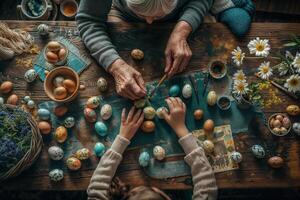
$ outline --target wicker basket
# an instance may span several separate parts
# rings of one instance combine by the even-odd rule
[[[23,171],[32,165],[34,161],[38,158],[39,154],[41,151],[43,146],[43,142],[42,137],[38,128],[36,121],[29,115],[28,119],[28,123],[31,125],[32,131],[31,143],[30,148],[25,154],[21,160],[4,174],[0,176],[0,182],[8,178],[13,177],[18,175]],[[6,104],[5,106],[10,109],[14,109],[17,107],[10,105]]]

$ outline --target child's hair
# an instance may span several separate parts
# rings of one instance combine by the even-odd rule
[[[130,190],[129,191],[129,187],[124,184],[120,179],[116,177],[112,182],[112,184],[109,191],[112,200],[171,200],[164,192],[158,189],[153,187],[141,186],[136,187]]]

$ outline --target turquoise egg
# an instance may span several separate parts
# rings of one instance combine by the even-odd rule
[[[97,133],[101,136],[106,136],[107,134],[107,127],[103,122],[99,122],[99,121],[95,123],[95,129]]]
[[[178,85],[174,85],[170,87],[172,88],[169,89],[169,96],[174,97],[178,96],[180,92],[180,87]]]
[[[143,167],[147,167],[149,164],[150,160],[150,156],[148,152],[142,152],[139,156],[139,165]]]
[[[253,145],[251,148],[253,155],[257,158],[264,158],[265,156],[265,152],[264,148],[260,145]]]
[[[39,119],[44,120],[49,120],[50,118],[50,114],[49,110],[42,108],[40,109],[39,109],[37,114],[39,118]]]
[[[99,142],[97,142],[94,147],[94,152],[97,157],[101,157],[105,152],[105,147],[103,143]]]
[[[72,128],[75,124],[75,118],[73,117],[67,117],[64,121],[64,126],[67,128]]]

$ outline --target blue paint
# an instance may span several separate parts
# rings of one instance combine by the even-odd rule
[[[42,108],[40,109],[39,109],[37,114],[39,118],[39,119],[44,120],[49,120],[50,118],[50,114],[49,110]]]
[[[139,157],[139,165],[143,167],[147,167],[149,164],[150,160],[150,156],[148,152],[142,152]]]
[[[97,142],[94,147],[94,152],[97,157],[99,157],[103,156],[103,155],[105,152],[105,147],[103,143],[99,142]]]
[[[106,136],[107,134],[107,127],[103,122],[99,122],[99,121],[95,123],[95,129],[97,133],[101,136]]]
[[[169,89],[169,96],[174,97],[178,96],[180,92],[180,87],[178,85],[174,85],[170,87],[172,88]]]

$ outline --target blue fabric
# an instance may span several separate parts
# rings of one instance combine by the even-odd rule
[[[241,8],[245,10],[246,10],[252,17],[255,12],[255,6],[253,2],[251,1],[253,0],[231,0],[236,7]]]

